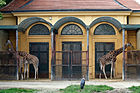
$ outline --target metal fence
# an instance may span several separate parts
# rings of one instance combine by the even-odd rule
[[[88,62],[87,51],[56,51],[55,53],[54,62],[52,64],[52,74],[53,72],[52,77],[53,79],[51,80],[78,80],[82,78],[84,76],[87,80],[88,78]]]
[[[125,52],[126,54],[126,78],[129,79],[140,79],[140,50],[135,50],[131,51],[127,51]]]
[[[8,53],[10,52],[4,51],[0,51],[0,80],[15,80],[16,78],[16,71],[17,67],[15,59],[12,58],[12,54]]]

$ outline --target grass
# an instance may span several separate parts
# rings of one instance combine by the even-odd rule
[[[80,86],[78,85],[70,85],[72,86],[68,86],[68,87],[64,89],[60,89],[60,91],[62,91],[64,93],[87,93],[100,92],[104,92],[108,90],[113,90],[114,88],[104,85],[86,85],[84,89],[82,90],[80,90]]]
[[[27,89],[15,88],[11,88],[9,89],[2,89],[1,88],[0,93],[32,93],[38,90],[32,89]]]
[[[133,92],[131,93],[140,93],[140,86],[134,86],[127,88]]]

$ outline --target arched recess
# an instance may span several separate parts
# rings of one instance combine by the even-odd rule
[[[90,26],[90,28],[99,23],[104,22],[110,23],[115,26],[118,30],[119,32],[122,28],[122,26],[120,22],[114,18],[110,17],[100,17],[96,19],[90,24],[89,28]]]
[[[45,20],[45,19],[38,17],[31,17],[29,18],[28,18],[24,20],[20,23],[18,27],[19,35],[19,50],[21,51],[25,51],[34,55],[38,57],[40,61],[39,64],[39,78],[49,78],[51,77],[50,72],[51,74],[51,53],[53,53],[49,50],[51,50],[51,33],[50,35],[51,29],[53,25]],[[33,70],[34,71],[33,67],[30,66],[30,72],[29,72],[31,76],[30,77],[34,76]],[[49,33],[45,33],[45,30],[43,30],[43,33],[38,32],[42,30],[38,30],[41,29],[36,27],[46,28],[47,32],[49,31]],[[32,33],[29,33],[29,31],[31,31],[32,29]],[[34,32],[33,30],[35,29],[36,31]]]
[[[93,64],[93,77],[95,78],[99,78],[99,73],[100,69],[98,59],[102,56],[106,54],[106,53],[115,49],[117,49],[121,47],[121,43],[119,42],[122,42],[122,36],[120,32],[120,31],[122,28],[122,26],[120,22],[114,18],[110,17],[100,17],[96,19],[91,23],[89,27],[90,27],[90,33],[92,37],[91,38],[91,45],[90,49],[94,51],[90,51],[90,52],[93,56],[92,60]],[[117,76],[118,73],[121,73],[119,66],[122,65],[122,61],[121,57],[118,57],[115,68],[116,68],[115,75]],[[106,35],[106,33],[99,34],[101,33],[95,33],[95,32],[98,28],[98,32],[102,31],[101,30],[105,31],[106,30],[108,30]],[[111,72],[106,72],[109,73],[108,75],[108,77],[110,73]],[[110,33],[111,32],[112,30],[113,32],[114,33]],[[100,27],[102,28],[104,29],[100,29]],[[109,31],[110,31],[110,32],[108,34],[108,32]],[[110,71],[110,66],[109,69]],[[109,28],[106,28],[107,27]]]
[[[66,17],[62,18],[55,23],[54,26],[55,32],[58,33],[58,29],[63,25],[66,23],[72,22],[77,23],[81,25],[85,28],[86,28],[86,24],[80,19],[75,17],[69,16],[70,17]]]
[[[53,25],[42,18],[38,17],[31,17],[29,18],[28,18],[22,21],[18,26],[18,31],[20,32],[24,32],[24,34],[26,30],[32,25],[36,23],[40,22],[50,25],[48,26],[52,26]]]
[[[61,72],[56,73],[56,77],[57,76],[68,79],[69,74],[70,76],[73,75],[71,78],[80,78],[82,75],[83,73],[86,77],[86,70],[84,73],[84,66],[86,63],[86,61],[84,61],[84,57],[86,60],[86,52],[84,51],[87,51],[87,33],[86,29],[87,27],[84,22],[80,19],[75,17],[73,17],[69,16],[71,17],[66,17],[62,18],[55,23],[54,27],[56,35],[56,56],[60,55],[60,53],[62,53],[62,57],[59,57],[58,60],[63,60],[61,61],[57,61],[57,58],[55,64],[58,65],[56,64],[62,65],[61,69],[58,70],[56,67],[56,70]],[[63,65],[71,63],[70,65],[71,66],[68,67]],[[70,67],[71,67],[70,69],[72,72],[73,73],[69,73],[68,70],[69,67]],[[71,54],[69,54],[70,52],[71,50]],[[73,56],[70,55],[73,54]],[[76,65],[75,67],[73,66]],[[77,57],[76,55],[77,53]]]

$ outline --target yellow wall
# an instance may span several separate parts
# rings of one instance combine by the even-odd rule
[[[49,28],[49,31],[51,29],[49,25],[48,24],[37,22],[39,23],[36,23],[30,26],[25,33],[20,32],[19,35],[19,50],[21,51],[25,51],[29,53],[29,43],[34,42],[48,42],[49,44],[49,79],[51,75],[51,51],[52,53],[51,48],[51,34],[49,35],[29,35],[29,31],[31,27],[37,24],[43,24]]]
[[[56,51],[61,51],[62,49],[62,42],[67,41],[81,41],[82,43],[82,51],[86,51],[87,49],[87,36],[86,29],[79,24],[72,22],[68,22],[70,23],[67,23],[61,26],[58,31],[58,34],[56,34]],[[111,35],[107,36],[99,36],[93,35],[94,29],[100,24],[98,24],[96,25],[90,29],[89,44],[90,44],[89,47],[89,52],[90,50],[89,57],[89,74],[91,79],[94,78],[95,78],[95,49],[94,45],[95,47],[95,42],[115,42],[115,49],[120,48],[122,45],[123,44],[119,42],[122,42],[122,36],[120,32],[119,34],[119,31],[111,24],[109,25],[113,26],[116,31],[116,35],[114,36]],[[21,33],[19,41],[23,43],[20,44],[22,45],[19,45],[19,49],[25,51],[29,52],[29,42],[49,42],[50,47],[50,51],[51,53],[51,36],[47,37],[39,36],[28,36],[28,29],[27,32],[24,34]],[[75,36],[69,35],[61,35],[61,31],[64,26],[68,24],[76,24],[83,30],[83,34],[82,36],[80,35],[77,36],[73,35]],[[116,65],[116,73],[115,73],[118,79],[119,78],[121,77],[122,67],[121,69],[122,65],[122,55],[120,55],[117,60]],[[20,21],[22,21],[27,18],[23,17],[20,17]],[[88,21],[92,21],[91,22],[98,17],[93,16],[92,18],[93,19]],[[78,17],[81,19],[85,21],[86,20],[82,17]],[[58,17],[60,18],[55,21],[55,22],[62,18],[63,17]],[[51,68],[51,60],[49,60],[50,66]],[[45,19],[50,22],[53,20]],[[50,54],[49,59],[51,59],[51,54]],[[117,17],[120,18],[125,18],[123,17]],[[26,44],[22,42],[26,42],[27,42]],[[51,18],[53,19],[56,17]],[[46,18],[44,17],[43,17],[41,18]],[[52,24],[54,24],[53,22]],[[121,19],[120,20],[121,22]]]
[[[128,31],[128,35],[127,39],[128,37],[128,42],[132,44],[135,50],[136,48],[137,50],[137,45],[136,40],[137,42],[136,37],[136,31]],[[130,47],[129,49],[131,49]]]
[[[97,36],[93,35],[93,32],[95,28],[98,24],[96,25],[90,29],[89,44],[90,42],[89,49],[90,53],[89,54],[89,74],[90,79],[95,78],[95,42],[115,42],[115,49],[117,49],[121,47],[122,45],[122,34],[112,25],[116,31],[116,36]],[[81,41],[82,43],[82,51],[86,51],[87,48],[86,29],[82,27],[82,26],[78,24],[80,26],[84,32],[83,31],[83,36],[67,36],[63,35],[63,36],[60,34],[62,29],[65,25],[70,24],[70,23],[67,23],[60,27],[59,31],[58,29],[58,34],[56,36],[56,49],[57,51],[61,51],[62,49],[62,42],[65,41]],[[19,45],[21,50],[26,50],[27,52],[29,51],[29,47],[28,47],[29,42],[51,42],[51,36],[47,37],[34,36],[32,37],[27,35],[28,31],[27,32],[25,37],[25,34],[20,35],[21,40],[24,40],[24,42],[28,42],[27,43],[27,44],[22,43],[22,45]],[[77,16],[73,15],[73,16],[78,18],[82,20],[86,25],[88,25],[97,18],[100,17],[102,17],[102,15],[93,15]],[[63,15],[63,12],[61,15],[45,16],[45,17],[40,15],[39,17],[43,18],[44,19],[54,25],[58,20],[62,18],[67,16],[68,15]],[[120,78],[122,74],[122,54],[118,56],[116,64],[116,73],[115,71],[116,78]],[[120,23],[125,24],[127,23],[126,17],[127,17],[126,15],[124,16],[119,15],[115,16],[114,15],[110,15],[111,18],[112,17],[118,20]],[[18,19],[18,23],[19,23],[25,19],[31,17],[29,16],[19,16]],[[51,52],[51,43],[49,43],[50,47],[50,51],[48,52]],[[51,60],[49,60],[50,66],[51,68]],[[51,59],[51,55],[50,53],[49,59]],[[74,24],[76,24],[78,23],[76,23],[70,22]],[[25,49],[25,45],[26,47],[28,49]],[[70,12],[69,15],[72,15]],[[109,15],[105,15],[108,16],[110,16]],[[51,16],[51,21],[50,19]],[[23,42],[23,41],[19,41],[22,42]]]
[[[95,70],[95,42],[114,42],[115,44],[115,49],[117,49],[121,47],[122,45],[122,36],[120,32],[111,24],[109,23],[103,22],[98,24],[97,24],[93,27],[91,28],[90,33],[90,37],[91,35],[90,40],[90,45],[91,43],[90,47],[90,51],[91,49],[89,56],[90,61],[91,59],[90,63],[91,62],[93,67],[92,68],[93,72],[93,76],[95,79],[95,74],[94,76]],[[115,30],[116,34],[117,35],[93,35],[95,28],[99,25],[104,23],[111,25]],[[122,67],[122,55],[119,55],[117,58],[116,65],[116,67],[115,65],[116,70],[115,74],[116,78],[120,78],[121,77]]]
[[[15,17],[11,14],[2,14],[3,17],[0,21],[0,25],[16,25],[16,17]]]
[[[140,17],[136,16],[136,14],[130,14],[130,12],[116,12],[112,11],[108,12],[92,12],[88,11],[90,12],[34,12],[22,13],[16,12],[18,13],[13,13],[14,16],[18,16],[18,24],[20,24],[23,20],[28,18],[31,17],[40,17],[51,23],[53,25],[60,19],[67,16],[73,16],[78,18],[82,20],[86,25],[90,25],[95,19],[100,17],[107,16],[112,17],[119,21],[122,24],[127,24],[127,16],[130,16],[129,19],[130,24],[139,24],[140,22],[138,21],[140,18]],[[89,57],[89,71],[90,79],[95,78],[95,42],[115,42],[115,49],[117,49],[121,47],[122,45],[122,32],[120,32],[111,24],[109,25],[112,25],[116,32],[116,35],[112,35],[100,36],[93,35],[95,28],[101,23],[97,24],[90,29],[89,40],[89,52],[90,50]],[[52,74],[51,73],[51,35],[37,36],[39,35],[29,36],[28,34],[29,30],[34,24],[28,28],[26,32],[26,33],[19,32],[19,50],[25,51],[29,52],[29,43],[32,42],[49,42],[49,68],[49,74]],[[87,44],[86,29],[79,24],[71,22],[72,23],[77,25],[80,26],[83,31],[83,36],[70,36],[60,35],[62,28],[66,25],[71,23],[68,23],[67,23],[63,25],[59,28],[58,33],[56,36],[56,50],[62,50],[62,42],[65,41],[81,41],[82,43],[82,51],[86,51],[87,49]],[[117,58],[116,67],[115,65],[116,70],[115,74],[117,78],[120,78],[122,75],[122,54],[120,54]],[[11,16],[10,17],[6,17],[2,20],[4,21],[0,21],[0,26],[1,24],[4,25],[14,25],[16,24],[16,20],[15,17]],[[136,35],[137,34],[130,31],[127,33],[126,31],[126,42],[132,42],[133,45],[136,46]],[[10,37],[10,39],[14,42],[15,37],[14,32],[11,32]],[[49,25],[45,24],[49,29],[50,29]],[[8,24],[5,23],[9,22],[8,23]],[[49,75],[50,78],[51,75]]]

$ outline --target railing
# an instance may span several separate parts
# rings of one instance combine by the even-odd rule
[[[0,51],[0,80],[11,80],[16,79],[16,69],[17,67],[15,59],[13,59],[12,54],[8,53],[10,52],[4,51]]]
[[[134,50],[130,51],[125,51],[126,55],[126,59],[125,57],[126,61],[125,59],[126,63],[126,78],[129,79],[140,79],[140,50]]]

